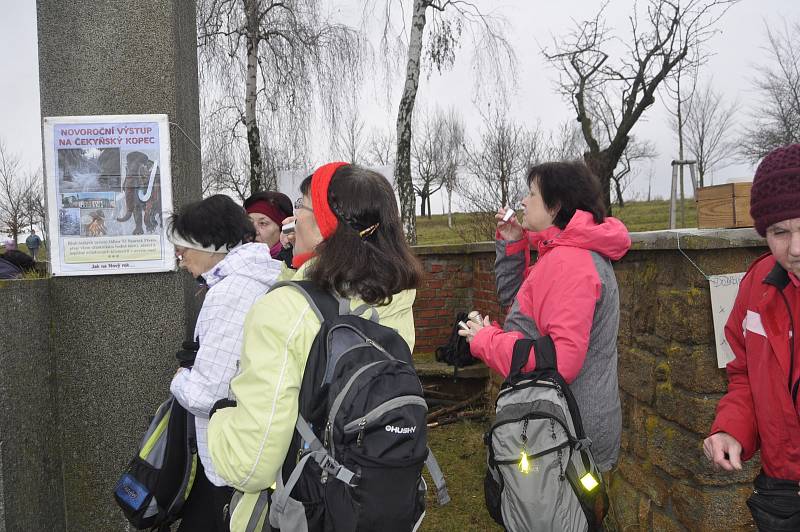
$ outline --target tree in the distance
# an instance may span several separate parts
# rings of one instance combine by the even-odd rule
[[[739,147],[732,137],[733,129],[736,125],[735,117],[739,107],[737,102],[726,102],[720,92],[714,91],[712,85],[709,83],[695,91],[688,103],[688,111],[686,115],[685,126],[686,147],[692,159],[696,160],[698,173],[698,186],[705,186],[707,176],[714,171],[726,167],[733,163]]]
[[[560,90],[573,107],[588,149],[584,156],[586,163],[600,179],[606,206],[611,212],[611,185],[614,172],[627,147],[634,127],[647,109],[655,103],[657,89],[689,55],[691,51],[713,36],[715,23],[736,0],[648,0],[641,15],[636,3],[629,18],[630,36],[620,41],[606,25],[602,7],[594,18],[577,24],[574,30],[556,43],[553,51],[545,51],[545,56],[560,72]],[[613,130],[608,141],[598,136],[591,110],[593,104],[600,98],[606,98],[617,111]],[[621,41],[627,52],[614,61],[612,50],[618,49]]]
[[[284,147],[305,147],[313,117],[323,124],[336,124],[345,95],[356,91],[361,74],[361,61],[364,44],[362,33],[325,17],[320,0],[197,0],[199,70],[206,107],[212,112],[221,114],[230,128],[243,128],[243,133],[228,138],[245,139],[249,163],[247,194],[275,187],[274,172],[270,173],[269,153],[265,153],[265,148],[274,150],[273,160],[293,157],[282,154]]]
[[[749,161],[756,162],[777,147],[789,144],[800,142],[800,21],[786,22],[781,29],[766,28],[768,45],[765,49],[770,59],[757,68],[753,84],[760,98],[759,103],[751,111],[751,118],[741,141],[740,154]]]
[[[475,52],[473,56],[473,68],[482,75],[475,75],[476,82],[486,79],[501,85],[506,81],[515,79],[516,59],[513,50],[504,36],[502,20],[494,15],[481,12],[474,3],[462,0],[381,0],[385,7],[385,25],[383,42],[388,45],[392,41],[392,6],[399,6],[401,11],[410,6],[411,17],[406,44],[403,46],[405,59],[405,73],[396,122],[395,184],[400,198],[401,217],[407,239],[411,244],[416,243],[415,199],[411,163],[413,113],[424,61],[440,72],[454,65],[456,53],[464,33],[471,35]],[[495,98],[503,92],[498,89]],[[428,38],[424,37],[427,28]]]
[[[0,223],[6,232],[16,241],[19,235],[31,221],[32,211],[32,201],[37,192],[41,187],[41,177],[35,173],[25,173],[22,168],[19,157],[11,152],[0,138]]]
[[[382,130],[374,127],[367,138],[365,150],[367,159],[370,164],[376,166],[393,166],[396,153],[396,131],[392,126]]]
[[[467,212],[476,213],[472,221],[474,236],[479,240],[491,238],[494,225],[493,215],[500,206],[515,206],[526,193],[525,181],[525,173],[532,164],[540,161],[544,151],[541,132],[537,129],[532,131],[513,121],[504,110],[495,110],[484,114],[483,129],[477,142],[467,144],[465,151],[465,162],[466,178],[462,180],[458,190],[464,201],[463,207]]]

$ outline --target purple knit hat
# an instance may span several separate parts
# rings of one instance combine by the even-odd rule
[[[755,224],[755,228],[761,236],[765,236],[766,229],[773,224],[787,219],[800,218],[800,144],[793,144],[778,148],[767,154],[757,168],[751,191],[750,212]]]

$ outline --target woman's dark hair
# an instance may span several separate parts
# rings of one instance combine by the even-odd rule
[[[265,201],[270,204],[275,206],[287,217],[293,216],[293,207],[290,199],[285,194],[274,191],[261,191],[253,194],[251,196],[244,200],[243,205],[245,209],[257,201]]]
[[[231,248],[240,243],[252,241],[255,236],[254,226],[246,214],[245,210],[228,196],[217,194],[202,200],[187,204],[171,217],[169,224],[169,230],[175,232],[182,237],[196,242],[204,246],[212,246],[218,249],[226,246]]]
[[[382,304],[391,302],[393,295],[403,290],[417,287],[423,275],[422,266],[405,240],[394,192],[387,179],[378,173],[356,165],[346,165],[337,169],[330,182],[327,197],[331,209],[337,218],[338,224],[336,231],[316,247],[318,259],[309,269],[307,277],[325,290],[333,290],[344,296],[356,296],[370,304]],[[311,182],[308,177],[300,186],[301,194],[308,196]],[[370,235],[362,237],[359,233],[378,223],[378,227]]]
[[[582,210],[591,213],[596,224],[602,223],[606,215],[606,210],[603,202],[600,184],[598,179],[585,163],[579,160],[574,161],[548,162],[533,166],[528,172],[527,181],[529,187],[533,181],[538,187],[545,205],[549,209],[559,209],[552,223],[563,230],[572,218],[576,210]]]

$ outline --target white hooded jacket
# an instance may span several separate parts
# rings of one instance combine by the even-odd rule
[[[192,370],[180,369],[173,379],[169,388],[180,404],[196,417],[198,453],[209,481],[218,486],[225,486],[225,481],[216,474],[208,452],[207,439],[207,429],[210,410],[217,401],[228,397],[231,379],[236,375],[242,344],[244,319],[253,303],[275,283],[284,266],[282,262],[271,258],[268,245],[258,243],[250,243],[235,247],[216,265],[203,275],[208,287],[204,302],[197,319],[194,336],[200,345]]]

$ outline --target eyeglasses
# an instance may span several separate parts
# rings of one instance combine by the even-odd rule
[[[300,210],[304,209],[309,211],[313,213],[314,212],[312,208],[308,207],[303,204],[303,199],[304,198],[300,197],[295,201],[294,205],[294,209],[296,210]]]

